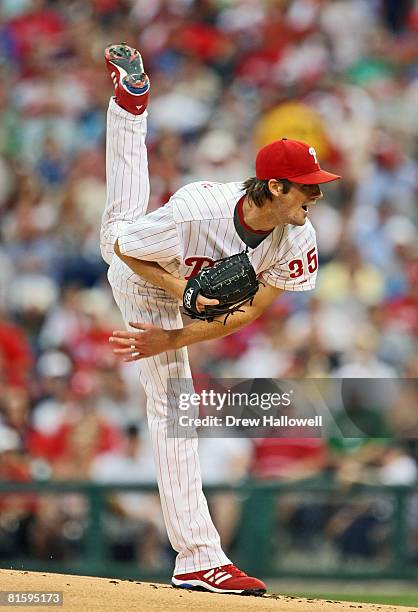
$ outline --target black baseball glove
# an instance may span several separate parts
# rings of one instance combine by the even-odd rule
[[[183,295],[183,303],[185,314],[193,318],[204,320],[212,322],[216,316],[225,315],[224,324],[229,316],[240,309],[247,302],[251,303],[259,288],[259,283],[254,269],[246,253],[244,252],[216,261],[213,267],[207,267],[194,277],[189,279]],[[199,293],[205,297],[219,300],[219,305],[206,306],[203,312],[198,311],[196,305]]]

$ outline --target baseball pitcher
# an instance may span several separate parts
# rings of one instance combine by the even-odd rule
[[[140,378],[147,396],[147,413],[164,519],[171,544],[178,553],[172,583],[175,587],[196,588],[214,592],[261,595],[267,588],[262,581],[239,570],[224,553],[203,494],[196,440],[168,437],[167,425],[171,408],[167,400],[167,387],[170,380],[192,378],[186,347],[191,344],[228,335],[257,318],[284,291],[306,291],[314,288],[318,265],[315,232],[308,218],[309,209],[322,195],[319,185],[341,177],[321,169],[314,148],[302,142],[284,139],[273,142],[260,150],[256,158],[256,176],[243,181],[222,184],[209,181],[189,184],[178,190],[163,207],[147,215],[149,184],[146,147],[147,111],[150,83],[138,51],[123,43],[106,48],[106,64],[115,88],[115,95],[109,102],[106,149],[107,201],[101,228],[101,252],[109,267],[108,278],[128,331],[115,331],[110,339],[116,352],[127,361],[140,360]],[[195,321],[183,327],[179,308],[180,304]]]

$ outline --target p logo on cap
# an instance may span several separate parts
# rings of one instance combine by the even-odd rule
[[[313,156],[315,161],[315,163],[319,165],[317,158],[317,156],[315,148],[311,146],[310,148],[309,146],[309,154]]]

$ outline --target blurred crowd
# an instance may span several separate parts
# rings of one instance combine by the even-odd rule
[[[152,84],[148,142],[151,188],[150,211],[164,204],[175,189],[192,180],[232,181],[253,176],[255,151],[264,143],[283,136],[308,141],[316,147],[322,165],[343,175],[339,184],[324,187],[324,198],[310,215],[317,231],[320,267],[316,291],[284,295],[258,322],[225,339],[190,347],[193,372],[228,378],[418,377],[418,211],[418,5],[409,0],[0,0],[0,474],[0,481],[71,480],[155,482],[146,431],[145,406],[135,364],[121,367],[108,348],[108,335],[123,324],[114,304],[99,251],[98,232],[105,199],[105,114],[112,87],[104,68],[103,49],[112,42],[125,41],[141,50]],[[336,448],[332,441],[202,440],[201,457],[204,482],[238,482],[246,477],[292,479],[332,472],[342,483],[363,481],[386,484],[414,484],[418,478],[416,445],[388,441],[396,432],[418,437],[414,384],[382,418],[382,443],[347,440]],[[0,559],[19,550],[42,559],[51,554],[66,559],[82,537],[85,508],[78,497],[1,496],[0,501]],[[167,551],[156,498],[149,494],[118,494],[108,500],[108,531],[114,558],[131,558],[155,567]],[[211,501],[214,516],[225,542],[233,542],[239,508],[232,498],[220,494]]]

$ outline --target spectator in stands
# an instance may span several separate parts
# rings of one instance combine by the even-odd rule
[[[225,484],[236,485],[243,481],[247,475],[251,457],[251,442],[244,438],[221,438],[207,437],[207,431],[199,441],[199,456],[203,482],[207,485],[220,485]],[[217,492],[209,495],[208,502],[215,525],[220,535],[223,548],[228,551],[233,544],[239,522],[241,506],[239,496],[230,492]]]
[[[24,331],[9,320],[5,312],[0,311],[0,363],[1,379],[8,384],[13,385],[22,386],[27,384],[29,377],[29,372],[33,362],[33,358],[32,351]]]
[[[29,553],[29,545],[27,535],[28,526],[37,506],[36,497],[32,494],[14,494],[10,493],[1,495],[0,502],[0,558],[9,560],[15,557]],[[0,425],[0,482],[29,482],[31,478],[27,460],[22,451],[23,447],[18,434],[11,428]]]
[[[162,560],[162,520],[158,497],[153,493],[120,492],[110,495],[107,504],[106,531],[112,558],[119,560],[128,560],[135,561],[142,566],[149,568],[160,567]],[[153,462],[145,436],[140,431],[136,425],[131,425],[125,429],[121,447],[117,450],[110,451],[97,456],[90,466],[90,476],[95,482],[104,483],[137,484],[155,484],[156,480]]]

